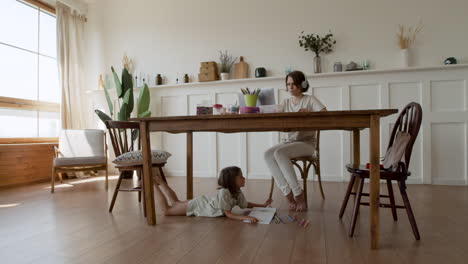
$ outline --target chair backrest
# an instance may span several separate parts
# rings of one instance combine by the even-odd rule
[[[402,173],[407,174],[410,162],[411,156],[412,151],[414,143],[418,135],[422,121],[422,109],[419,103],[411,102],[403,108],[392,130],[387,150],[391,147],[395,141],[395,138],[398,132],[399,131],[407,133],[411,136],[409,141],[406,146],[404,154],[404,165]]]
[[[65,129],[60,132],[59,143],[60,157],[96,157],[94,156],[104,157],[106,156],[105,151],[105,138],[103,130],[95,129],[87,129],[81,130],[69,129]]]
[[[112,121],[110,120],[105,122],[108,130],[116,158],[117,157],[123,154],[131,151],[140,150],[141,146],[139,138],[139,123],[130,121]]]

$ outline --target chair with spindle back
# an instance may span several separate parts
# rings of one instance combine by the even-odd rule
[[[324,193],[321,180],[320,159],[320,131],[316,130],[316,150],[314,155],[299,157],[294,158],[290,159],[293,165],[297,167],[301,175],[303,181],[304,197],[307,205],[308,204],[307,200],[307,180],[311,165],[314,167],[314,172],[317,176],[317,178],[322,199],[325,199]],[[274,179],[272,176],[269,198],[271,199],[273,194],[274,184]],[[300,161],[303,164],[299,164]]]
[[[420,240],[420,235],[406,190],[406,179],[411,174],[408,170],[411,157],[412,149],[419,132],[422,120],[422,107],[417,103],[413,102],[405,106],[395,123],[390,138],[385,159],[389,158],[400,148],[402,156],[395,157],[397,165],[389,168],[380,168],[380,175],[382,180],[386,180],[388,192],[388,195],[380,195],[380,197],[389,198],[390,204],[380,203],[380,207],[391,208],[394,221],[398,221],[396,209],[406,209],[407,214],[416,240]],[[341,209],[339,217],[342,218],[348,202],[350,195],[356,195],[351,224],[350,225],[349,235],[353,236],[360,205],[370,205],[366,202],[361,202],[362,196],[369,196],[369,193],[363,193],[363,188],[365,180],[369,178],[369,169],[364,165],[354,166],[349,163],[346,167],[347,171],[351,173],[351,177]],[[396,181],[398,185],[403,201],[404,205],[396,205],[392,187],[392,181]],[[356,178],[360,178],[357,193],[352,191]],[[405,137],[402,135],[407,135],[407,140],[399,140],[399,137]]]
[[[143,184],[144,184],[142,175],[143,171],[143,168],[141,156],[141,142],[139,139],[139,122],[123,121],[110,121],[110,120],[106,122],[106,126],[109,131],[109,134],[116,158],[113,162],[116,163],[116,167],[120,173],[113,195],[111,203],[109,208],[109,212],[112,212],[117,197],[118,191],[133,192],[138,192],[138,201],[141,202],[141,195],[143,191]],[[122,180],[125,176],[125,172],[132,172],[136,171],[137,173],[140,186],[133,188],[120,188]],[[162,178],[167,183],[162,167],[165,165],[167,158],[156,162],[153,162],[152,167],[157,167]],[[137,160],[132,158],[137,157]]]

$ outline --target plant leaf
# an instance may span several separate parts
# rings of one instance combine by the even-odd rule
[[[123,104],[127,104],[127,108],[126,111],[130,114],[132,113],[134,106],[134,102],[133,89],[128,89],[125,93],[123,99]]]
[[[106,114],[100,110],[96,109],[95,112],[103,123],[105,124],[106,121],[111,120],[113,119]]]
[[[143,87],[140,90],[139,97],[138,97],[137,116],[140,117],[141,117],[142,114],[148,111],[149,111],[150,103],[150,95],[148,87],[146,83],[145,83]]]
[[[132,131],[132,141],[134,141],[138,138],[139,134],[139,130],[136,130],[136,129]]]
[[[151,111],[149,110],[146,111],[138,115],[138,118],[143,118],[152,116],[151,115]]]
[[[133,88],[133,85],[132,76],[125,67],[124,69],[123,67],[122,72],[122,87],[123,91],[122,92],[125,96],[126,91]]]
[[[127,121],[128,119],[127,115],[127,111],[128,105],[125,103],[123,103],[120,109],[118,116],[118,120],[121,121]]]
[[[114,81],[118,98],[122,98],[123,94],[123,91],[122,86],[116,72],[115,71],[113,67],[111,67],[112,73],[113,73]]]
[[[109,110],[111,116],[113,116],[113,104],[108,91],[110,85],[110,81],[108,75],[106,75],[106,81],[105,79],[104,89],[105,95]]]

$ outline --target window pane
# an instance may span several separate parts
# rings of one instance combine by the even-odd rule
[[[37,55],[26,51],[0,44],[0,72],[1,79],[0,92],[0,96],[19,98],[24,99],[37,100],[37,74],[38,70],[37,59]]]
[[[20,110],[12,109],[0,108],[0,123],[3,124],[0,130],[0,137],[5,138],[35,137],[37,137],[37,111]]]
[[[56,18],[50,14],[40,11],[40,17],[39,42],[40,40],[39,51],[40,53],[46,55],[56,58]]]
[[[40,111],[39,114],[39,137],[58,137],[59,132],[61,127],[60,117],[60,113],[56,112],[46,112]]]
[[[58,67],[56,63],[56,59],[52,59],[41,55],[39,57],[39,101],[55,102],[60,103],[60,97],[61,95],[59,87],[58,74]]]
[[[38,9],[17,1],[7,0],[0,0],[0,41],[11,45],[37,52],[38,50]]]

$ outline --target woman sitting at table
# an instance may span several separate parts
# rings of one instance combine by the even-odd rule
[[[302,211],[306,211],[306,204],[303,191],[297,179],[292,163],[289,159],[305,156],[316,155],[316,131],[297,131],[282,134],[282,143],[281,143],[267,150],[264,155],[267,165],[279,188],[288,200],[290,210]],[[286,76],[286,90],[290,93],[291,97],[283,101],[283,112],[309,112],[326,111],[326,108],[315,96],[303,94],[309,89],[309,84],[304,75],[301,71],[293,71]]]

